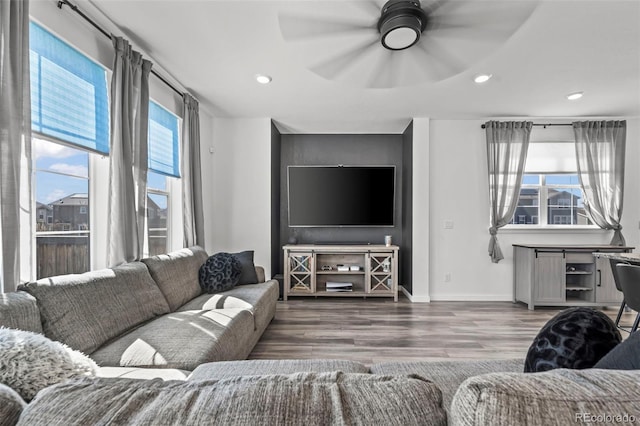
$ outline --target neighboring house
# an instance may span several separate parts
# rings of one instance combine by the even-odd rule
[[[158,206],[151,197],[147,197],[147,210],[148,226],[150,229],[155,228],[166,228],[167,209],[163,209]]]
[[[89,230],[89,215],[88,194],[84,193],[74,193],[51,203],[50,205],[53,209],[53,231],[66,231]]]
[[[585,225],[590,224],[587,216],[580,196],[573,194],[569,191],[557,190],[550,188],[548,191],[548,219],[547,223],[556,225],[571,224]],[[539,224],[539,197],[537,188],[522,188],[521,190],[517,208],[511,224]]]
[[[43,204],[45,203],[36,202],[36,226],[38,231],[46,231],[53,222],[53,209],[51,205]]]

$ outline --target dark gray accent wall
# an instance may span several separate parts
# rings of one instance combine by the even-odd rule
[[[280,162],[281,140],[281,135],[272,120],[271,125],[271,242],[271,270],[273,275],[283,272],[280,266],[282,262],[282,253],[280,241],[280,200],[281,196],[280,173]]]
[[[402,135],[403,152],[402,187],[402,195],[401,199],[402,205],[402,229],[403,241],[402,252],[400,258],[399,283],[404,287],[406,291],[412,294],[412,230],[413,226],[412,213],[412,192],[413,170],[413,122],[411,122]]]
[[[403,232],[406,215],[403,210],[405,191],[403,187],[405,183],[403,157],[406,135],[400,134],[279,134],[271,137],[278,139],[280,144],[279,171],[279,180],[272,179],[273,185],[279,182],[279,238],[272,238],[272,259],[278,259],[278,268],[273,268],[274,274],[283,272],[282,246],[294,239],[298,244],[311,243],[367,243],[384,244],[384,235],[392,235],[393,243],[400,246],[400,260],[404,255],[405,246]],[[288,227],[287,166],[292,165],[392,165],[396,166],[395,195],[395,227],[334,227],[300,228]],[[272,218],[272,233],[274,224]],[[274,165],[272,161],[272,173]]]

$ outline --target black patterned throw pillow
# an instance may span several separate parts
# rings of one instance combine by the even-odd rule
[[[199,279],[200,287],[206,292],[210,294],[225,291],[234,287],[238,282],[242,271],[241,264],[237,257],[229,253],[222,252],[210,256],[204,264],[200,267],[199,274]]]
[[[537,372],[550,370],[558,368],[581,369],[593,367],[599,360],[620,343],[621,336],[612,320],[605,314],[594,309],[582,307],[565,309],[548,321],[535,338],[528,351],[525,361],[524,372]]]

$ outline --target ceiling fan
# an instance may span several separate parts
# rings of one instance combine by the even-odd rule
[[[537,0],[426,0],[389,0],[381,8],[375,1],[355,1],[299,2],[313,5],[311,10],[301,5],[298,11],[289,8],[279,15],[280,30],[284,40],[292,46],[297,57],[313,72],[329,80],[342,81],[359,87],[382,88],[417,85],[427,82],[437,82],[461,73],[499,49],[529,17],[535,8]]]

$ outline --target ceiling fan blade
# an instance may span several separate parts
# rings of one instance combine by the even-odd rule
[[[442,36],[472,39],[481,39],[503,41],[509,38],[529,17],[534,12],[537,1],[520,0],[511,2],[499,1],[488,1],[484,2],[468,1],[444,2],[443,6],[429,16],[425,33],[434,36]]]
[[[341,76],[345,74],[355,64],[367,55],[373,52],[372,48],[376,48],[378,43],[378,39],[374,39],[359,43],[336,56],[333,56],[308,68],[322,77],[332,80],[339,80]],[[369,67],[369,72],[373,71]]]
[[[286,41],[294,41],[324,37],[337,37],[370,30],[370,26],[351,22],[339,22],[334,19],[322,18],[282,15],[279,17],[281,33]]]
[[[421,72],[423,81],[440,81],[463,72],[469,65],[455,55],[437,40],[433,40],[428,43],[420,43],[415,51],[415,70]]]

